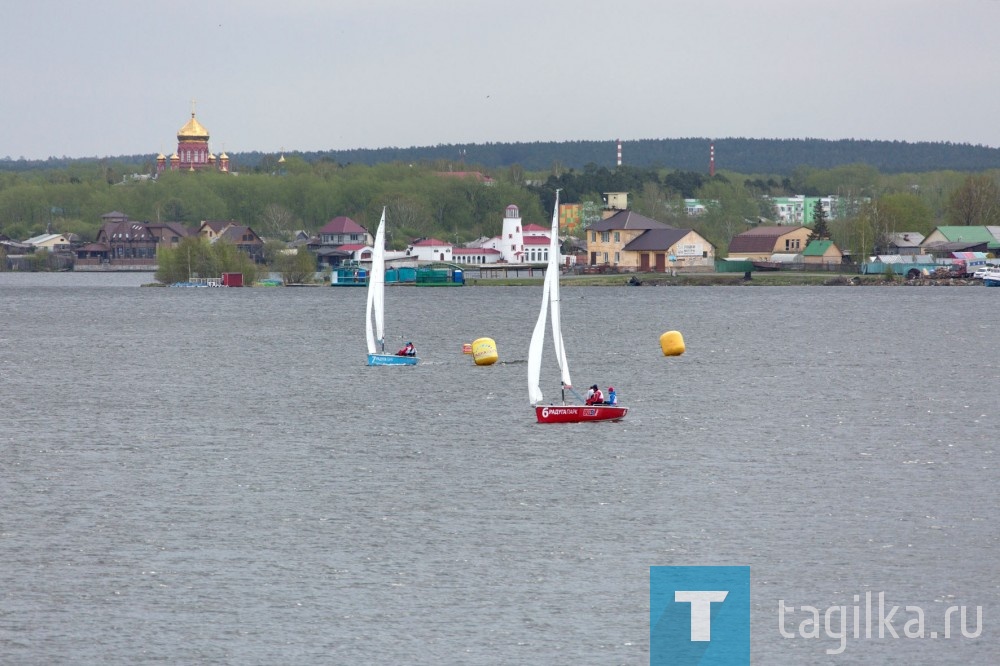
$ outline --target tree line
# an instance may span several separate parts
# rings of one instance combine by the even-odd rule
[[[769,173],[788,176],[805,165],[822,170],[862,162],[886,174],[948,170],[974,172],[1000,168],[1000,148],[952,142],[915,142],[853,139],[827,140],[811,138],[795,139],[713,138],[699,137],[668,139],[623,139],[623,164],[635,167],[690,171],[708,171],[709,146],[714,143],[717,168],[744,173]],[[578,170],[589,164],[611,168],[617,166],[617,139],[579,141],[464,144],[443,144],[422,147],[299,151],[294,153],[308,164],[373,165],[389,163],[422,164],[445,162],[474,165],[478,168],[502,169],[517,165],[526,170],[540,171],[561,166]],[[24,171],[68,168],[74,164],[100,161],[113,170],[121,165],[140,165],[145,173],[152,173],[155,165],[155,154],[143,154],[96,159],[50,158],[46,160],[0,159],[0,171]],[[229,153],[235,168],[259,172],[277,169],[277,155],[248,150]]]
[[[213,172],[168,172],[155,179],[130,179],[130,168],[99,163],[75,164],[67,168],[22,172],[0,171],[0,233],[18,241],[46,232],[74,233],[87,242],[95,239],[103,214],[117,210],[138,221],[175,221],[194,229],[204,220],[235,220],[273,241],[288,241],[298,229],[314,235],[332,217],[348,216],[366,228],[374,228],[384,205],[389,223],[388,245],[397,250],[419,238],[433,237],[457,244],[500,233],[505,206],[517,204],[525,221],[547,225],[557,188],[563,203],[582,203],[588,223],[598,219],[607,192],[628,192],[631,210],[673,226],[698,230],[724,255],[730,239],[751,226],[777,219],[772,197],[793,195],[836,196],[840,203],[829,227],[832,239],[858,256],[875,251],[893,231],[913,231],[926,234],[940,224],[973,225],[1000,224],[1000,169],[971,173],[951,170],[885,174],[869,164],[842,165],[830,168],[800,167],[787,174],[720,171],[711,177],[703,170],[601,166],[591,163],[578,170],[558,165],[534,172],[517,165],[494,169],[442,161],[429,164],[394,163],[346,166],[325,161],[311,163],[296,154],[270,169],[236,175]],[[705,203],[705,212],[696,218],[686,215],[684,200],[695,198]],[[477,171],[492,179],[488,185],[476,177],[458,175],[464,171]]]

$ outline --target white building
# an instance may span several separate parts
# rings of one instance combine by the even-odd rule
[[[512,204],[505,208],[502,232],[500,236],[489,239],[482,243],[482,247],[497,250],[500,254],[500,261],[513,264],[536,263],[544,263],[548,261],[549,233],[548,229],[539,225],[533,224],[523,225],[518,207]]]
[[[453,262],[453,248],[452,244],[433,238],[426,239],[422,239],[408,246],[406,253],[408,256],[416,258],[417,261],[436,262]]]
[[[497,264],[501,257],[500,251],[487,247],[457,247],[453,249],[453,259],[455,263],[480,265],[489,264]]]

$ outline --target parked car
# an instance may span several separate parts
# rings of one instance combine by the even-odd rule
[[[973,279],[984,279],[986,274],[997,269],[998,268],[994,266],[989,265],[978,268],[972,275]]]

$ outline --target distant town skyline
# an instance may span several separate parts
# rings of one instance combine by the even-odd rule
[[[258,0],[145,4],[111,0],[92,5],[39,0],[8,11],[0,27],[0,61],[8,94],[0,108],[0,157],[35,159],[172,153],[195,100],[198,121],[210,131],[213,152],[286,152],[490,143],[708,137],[860,139],[1000,145],[995,113],[1000,106],[1000,46],[993,34],[1000,21],[998,0],[874,0],[824,4],[791,0],[723,1],[707,4],[652,3],[626,0],[610,5],[587,0],[571,3],[513,1],[499,5],[437,0],[416,4],[395,0],[354,3],[293,0],[279,4]]]

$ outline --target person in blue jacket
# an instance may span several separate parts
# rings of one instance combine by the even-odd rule
[[[617,396],[614,387],[609,386],[607,399],[606,404],[611,405],[617,405]]]

